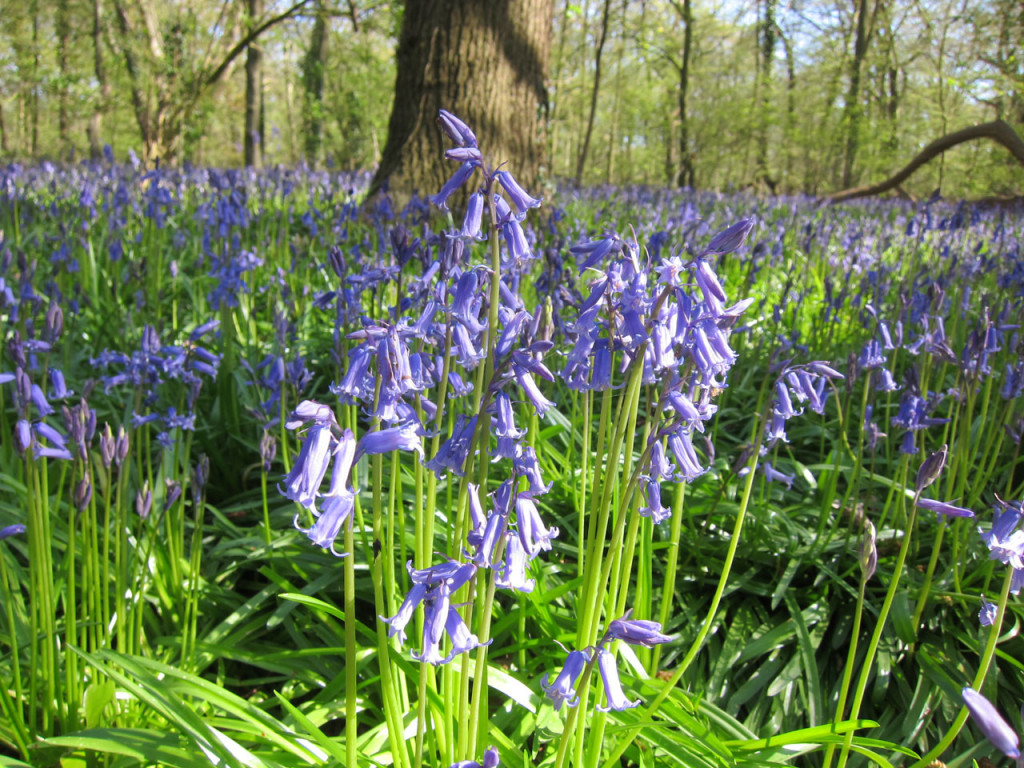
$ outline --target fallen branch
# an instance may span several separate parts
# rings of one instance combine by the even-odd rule
[[[836,192],[825,197],[828,202],[838,202],[857,197],[876,195],[896,188],[920,167],[952,147],[968,141],[984,138],[993,140],[1005,147],[1020,164],[1024,167],[1024,143],[1011,126],[1001,119],[990,122],[965,128],[941,137],[932,142],[922,150],[901,170],[884,181],[877,184],[860,186]]]

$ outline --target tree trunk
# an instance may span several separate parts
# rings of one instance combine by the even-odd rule
[[[867,24],[868,0],[856,0],[856,26],[853,57],[850,66],[850,79],[844,107],[844,121],[846,132],[846,141],[843,162],[842,185],[847,188],[852,184],[854,163],[859,144],[859,137],[863,111],[860,101],[860,84],[863,65],[869,42],[869,33]]]
[[[602,15],[600,33],[595,54],[594,80],[592,89],[587,123],[582,143],[577,159],[575,178],[577,186],[581,183],[589,150],[596,113],[601,77],[601,66],[603,50],[607,39],[609,24],[611,0],[605,0]]]
[[[314,24],[311,34],[309,47],[303,60],[302,77],[304,92],[303,112],[304,132],[304,141],[306,161],[311,167],[315,167],[321,153],[324,116],[323,100],[327,51],[327,12],[323,0],[317,0]]]
[[[495,163],[507,162],[507,167],[526,187],[535,186],[544,163],[543,113],[547,108],[546,81],[550,55],[553,0],[420,0],[406,5],[398,47],[396,87],[387,140],[370,192],[380,191],[386,182],[392,190],[404,193],[434,194],[454,170],[454,164],[442,157],[449,146],[435,123],[439,108],[450,110],[474,129],[483,153]]]
[[[262,134],[260,117],[262,101],[262,49],[257,39],[248,44],[246,57],[245,72],[246,76],[244,130],[244,166],[260,168],[262,164],[264,137]],[[250,27],[254,27],[258,18],[262,15],[262,0],[247,0],[247,10]]]
[[[774,191],[775,182],[771,180],[768,168],[768,159],[769,129],[773,122],[774,104],[772,93],[774,83],[773,76],[773,65],[777,33],[777,23],[775,17],[775,0],[765,0],[764,18],[760,26],[760,37],[759,96],[757,108],[756,165],[755,182],[758,186],[765,184]]]
[[[694,159],[689,147],[688,96],[691,58],[692,58],[693,36],[692,0],[684,0],[680,3],[673,0],[672,4],[684,25],[683,47],[679,72],[678,100],[680,127],[679,143],[680,155],[680,167],[677,182],[678,187],[695,187]]]
[[[98,92],[88,127],[88,135],[91,159],[98,160],[102,155],[102,120],[110,100],[110,85],[107,78],[103,53],[103,43],[102,38],[103,28],[101,0],[93,0],[92,6],[93,14],[92,39],[94,59],[94,73],[98,87]]]
[[[967,141],[983,138],[991,139],[1004,146],[1019,163],[1024,167],[1024,143],[1011,126],[999,119],[991,122],[969,127],[943,136],[928,145],[897,173],[880,183],[841,190],[825,197],[830,202],[838,202],[857,197],[875,195],[896,188],[920,167],[949,149]]]
[[[70,148],[69,86],[71,76],[68,59],[70,39],[70,11],[67,0],[59,0],[56,6],[55,22],[57,42],[57,55],[60,77],[57,89],[58,109],[58,124],[60,148],[60,156],[66,156]]]

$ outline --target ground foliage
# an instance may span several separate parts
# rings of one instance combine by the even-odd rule
[[[557,344],[545,359],[555,379],[540,386],[555,405],[540,415],[521,394],[515,408],[551,489],[537,504],[558,535],[527,571],[537,587],[491,605],[483,723],[472,755],[448,711],[447,745],[416,729],[418,710],[442,722],[473,664],[459,660],[430,672],[393,638],[383,667],[380,615],[392,617],[410,585],[403,563],[434,551],[458,558],[460,480],[441,472],[428,503],[428,474],[413,453],[373,453],[357,462],[356,510],[351,555],[342,562],[299,532],[314,520],[276,490],[295,466],[302,437],[286,427],[287,415],[306,399],[335,404],[343,424],[365,435],[380,431],[371,407],[339,404],[329,385],[343,381],[363,318],[418,317],[400,298],[419,301],[420,279],[444,255],[457,221],[422,199],[396,211],[386,198],[362,204],[366,175],[302,171],[148,170],[124,164],[7,166],[0,175],[2,363],[0,541],[0,752],[0,764],[70,765],[75,757],[121,765],[297,765],[348,760],[346,701],[356,702],[359,760],[412,765],[420,748],[429,766],[476,758],[492,743],[506,765],[553,765],[566,721],[605,737],[586,753],[611,765],[815,763],[855,725],[852,760],[911,764],[960,725],[961,691],[992,656],[983,690],[1011,714],[1024,698],[1019,602],[1010,596],[993,657],[978,619],[983,597],[1006,600],[1008,566],[991,558],[981,538],[1000,502],[1021,499],[1023,222],[1020,209],[978,207],[936,199],[917,204],[875,200],[827,207],[809,198],[764,198],[637,187],[559,188],[522,222],[530,256],[502,268],[510,287]],[[671,522],[642,517],[622,592],[603,595],[605,623],[625,596],[636,618],[661,620],[672,643],[619,653],[623,683],[641,707],[598,714],[591,703],[555,711],[543,691],[580,635],[581,504],[591,510],[598,424],[582,417],[589,395],[562,380],[579,308],[608,264],[581,271],[574,247],[612,234],[651,268],[705,258],[732,300],[753,299],[730,330],[735,362],[713,389],[717,412],[696,444],[704,472],[685,484],[666,483],[665,503],[686,485]],[[815,361],[839,372],[821,391],[822,413],[806,408],[774,442],[755,431],[782,374]],[[926,494],[974,511],[974,520],[914,509],[915,475],[926,456],[948,445],[944,472]],[[830,729],[842,691],[852,688],[882,610],[886,613],[856,724]],[[948,766],[996,754],[968,725],[942,756]],[[746,218],[755,221],[744,244],[727,253],[704,253],[715,234]],[[877,529],[877,567],[859,601],[866,519]],[[645,460],[640,439],[605,472],[622,493],[630,467]],[[657,416],[658,389],[637,390],[638,437]],[[490,264],[490,241],[467,240],[461,265]],[[397,711],[408,729],[407,753],[397,757],[387,724]],[[637,491],[612,516],[637,515],[651,500]],[[427,503],[437,519],[428,543],[414,529]],[[731,566],[720,608],[709,618],[720,573]],[[746,484],[752,445],[766,447],[751,484]],[[667,684],[690,648],[697,651],[671,690]],[[733,561],[734,520],[747,518]]]

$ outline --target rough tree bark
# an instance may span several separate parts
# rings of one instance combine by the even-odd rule
[[[385,184],[398,193],[434,194],[456,167],[442,157],[448,146],[435,122],[438,110],[445,107],[473,127],[483,152],[496,164],[503,162],[528,188],[536,183],[545,159],[542,114],[547,108],[546,80],[548,73],[552,25],[553,0],[420,0],[406,5],[397,53],[396,86],[386,145],[370,193],[380,191]]]
[[[965,128],[943,136],[929,144],[898,172],[880,183],[841,190],[825,197],[828,202],[838,202],[857,197],[876,195],[896,188],[920,167],[949,149],[967,141],[983,138],[991,139],[1004,146],[1019,163],[1024,167],[1024,143],[1011,126],[1001,119],[990,122]]]

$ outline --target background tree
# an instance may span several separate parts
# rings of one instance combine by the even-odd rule
[[[548,104],[546,79],[548,74],[554,0],[510,0],[501,3],[488,0],[433,0],[406,4],[397,53],[397,76],[387,140],[372,186],[377,191],[387,182],[393,190],[430,194],[439,189],[453,168],[442,159],[446,146],[434,122],[439,108],[447,108],[474,127],[484,151],[496,162],[508,162],[523,184],[534,185],[544,162],[543,116]]]

